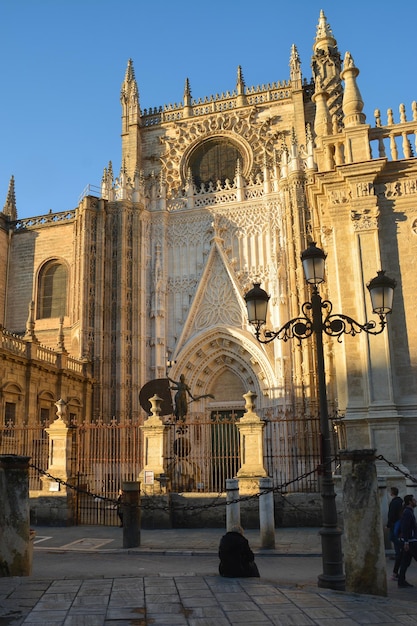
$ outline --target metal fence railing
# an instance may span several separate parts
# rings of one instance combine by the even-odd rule
[[[107,498],[115,500],[124,481],[137,481],[142,468],[144,459],[142,423],[119,423],[114,420],[109,423],[101,422],[73,424],[69,431],[70,450],[67,455],[69,462],[68,480],[82,491],[97,495],[97,499],[81,493],[76,499],[78,510],[77,516],[85,523],[118,523],[114,506],[105,507],[104,503]],[[163,461],[168,492],[225,493],[225,479],[235,477],[241,465],[241,454],[239,432],[236,425],[241,414],[224,412],[210,415],[188,414],[186,423],[167,421],[164,440]],[[264,445],[264,466],[275,487],[285,486],[285,492],[319,492],[318,473],[313,471],[320,463],[320,426],[318,417],[298,418],[283,414],[267,417],[263,431]],[[18,426],[10,423],[0,427],[0,454],[17,454],[31,457],[31,465],[49,471],[49,437],[44,427]],[[339,420],[332,423],[333,447],[336,456],[343,440],[343,429]],[[32,492],[42,490],[41,474],[31,466],[29,476],[29,487]],[[155,483],[155,493],[159,493],[160,487]]]

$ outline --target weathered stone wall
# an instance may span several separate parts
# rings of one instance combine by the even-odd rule
[[[35,492],[31,492],[30,503],[30,520],[32,525],[39,526],[69,526],[74,524],[74,511],[71,502],[66,495],[45,495],[39,491],[37,496]]]
[[[73,237],[74,225],[73,220],[31,229],[23,229],[15,232],[12,238],[9,261],[11,270],[8,277],[8,292],[5,325],[10,332],[19,333],[24,333],[27,319],[29,303],[37,297],[38,291],[36,282],[40,268],[47,260],[58,259],[66,264],[68,270],[69,284],[72,285],[72,272],[74,265],[74,244]],[[59,322],[59,318],[50,318],[46,320],[37,320],[35,332],[43,345],[56,347]],[[78,321],[68,318],[64,320],[64,328]],[[75,290],[70,288],[68,292],[68,299],[72,298]],[[68,310],[71,310],[69,302]]]
[[[28,465],[29,457],[14,455],[0,455],[0,530],[0,576],[27,576],[31,574],[33,550],[31,539],[29,509],[29,494]]]

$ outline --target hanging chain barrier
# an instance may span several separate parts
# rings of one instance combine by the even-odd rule
[[[160,506],[153,504],[143,502],[148,496],[145,494],[141,494],[142,501],[138,504],[123,503],[124,506],[130,506],[133,508],[139,508],[143,510],[167,511],[171,510],[180,511],[195,511],[224,506],[252,500],[258,498],[271,492],[276,492],[283,496],[290,485],[307,477],[315,473],[321,475],[323,468],[322,464],[312,470],[278,486],[265,488],[258,492],[233,499],[226,502],[218,501],[222,494],[218,494],[214,502],[200,505],[189,505],[178,507]],[[94,493],[88,490],[69,483],[62,479],[55,476],[33,464],[29,464],[29,466],[44,476],[80,494],[90,496],[96,500],[106,502],[116,507],[121,503],[116,499]],[[330,466],[335,461],[335,457],[329,463]]]
[[[375,459],[383,461],[386,463],[392,468],[396,471],[400,473],[406,478],[417,484],[417,478],[414,477],[408,473],[403,471],[397,465],[392,462],[388,460],[382,455],[379,455],[375,457],[377,458]]]
[[[218,494],[214,502],[198,505],[189,505],[178,507],[172,507],[176,511],[196,511],[219,507],[243,502],[253,500],[271,492],[276,493],[284,497],[287,487],[296,482],[302,480],[315,473],[319,475],[323,473],[323,464],[319,464],[316,468],[280,485],[273,487],[269,487],[252,494],[239,497],[225,502],[219,500],[222,494]],[[80,494],[90,496],[94,499],[109,503],[116,507],[121,503],[116,499],[94,493],[90,491],[71,484],[62,479],[55,477],[48,472],[40,468],[33,464],[28,465],[44,476]],[[130,506],[133,508],[139,508],[143,510],[167,511],[171,510],[169,506],[160,506],[153,504],[143,502],[148,496],[141,494],[142,501],[138,504],[133,504],[123,503],[124,506]],[[377,455],[376,459],[384,462],[393,469],[401,474],[406,478],[417,484],[417,478],[404,471],[394,463],[388,460],[382,455]],[[337,458],[337,456],[329,461],[329,465],[333,464]],[[292,505],[296,508],[296,505]]]

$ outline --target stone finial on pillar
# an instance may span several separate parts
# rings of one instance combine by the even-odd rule
[[[57,340],[57,350],[64,353],[67,353],[65,346],[65,339],[63,327],[64,327],[64,318],[62,315],[59,320],[59,328]]]
[[[164,437],[167,427],[164,425],[160,416],[162,399],[156,394],[149,399],[151,406],[151,415],[140,428],[144,434],[144,453],[143,468],[140,473],[138,479],[141,483],[141,489],[146,493],[153,494],[155,490],[154,481],[159,479],[161,475],[165,476],[164,461]],[[166,493],[167,487],[165,481],[159,481],[159,493]],[[152,481],[147,480],[148,475],[153,477]]]
[[[63,420],[66,416],[66,402],[61,398],[55,403],[54,404],[57,408],[56,414],[57,416],[56,420]]]
[[[26,323],[26,328],[24,338],[26,341],[30,342],[34,341],[35,343],[37,340],[34,330],[35,328],[35,319],[34,314],[35,302],[30,300],[28,312],[28,317]]]
[[[342,108],[344,116],[344,124],[345,128],[360,125],[365,123],[366,116],[362,112],[364,104],[362,97],[357,84],[356,79],[359,73],[359,69],[355,65],[352,57],[350,53],[346,52],[344,60],[344,67],[340,75],[341,79],[345,81],[345,85]]]

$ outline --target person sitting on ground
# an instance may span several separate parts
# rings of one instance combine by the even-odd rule
[[[248,541],[243,535],[243,530],[241,526],[237,525],[231,528],[221,539],[219,547],[218,555],[220,559],[219,570],[220,575],[226,577],[259,577],[260,575],[256,564],[254,560],[254,555],[249,545]]]

